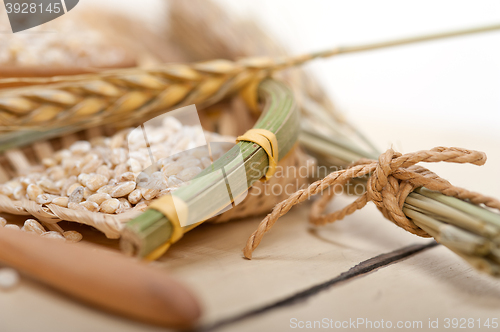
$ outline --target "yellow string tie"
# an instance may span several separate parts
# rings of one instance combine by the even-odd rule
[[[146,260],[153,261],[160,257],[168,250],[171,245],[181,239],[185,231],[184,230],[182,225],[186,225],[187,222],[188,210],[187,204],[181,199],[172,195],[166,195],[154,201],[148,207],[158,211],[168,218],[172,226],[172,231],[170,239],[166,243],[155,249],[155,250],[145,257]]]
[[[275,173],[278,160],[278,142],[275,134],[268,130],[262,129],[258,129],[254,128],[247,131],[244,135],[237,137],[236,142],[243,141],[247,141],[255,143],[262,147],[268,156],[269,162],[269,166],[264,178],[267,182]]]

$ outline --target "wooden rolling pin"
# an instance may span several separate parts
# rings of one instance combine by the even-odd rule
[[[82,301],[127,317],[158,325],[179,328],[192,327],[201,314],[200,306],[190,291],[167,274],[134,259],[89,244],[77,243],[67,243],[16,230],[0,228],[0,261],[38,280]]]

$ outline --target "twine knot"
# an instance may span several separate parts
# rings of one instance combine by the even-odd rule
[[[375,169],[367,182],[365,197],[362,197],[363,207],[368,201],[372,201],[386,218],[398,226],[416,235],[423,237],[430,237],[427,233],[407,218],[402,209],[407,196],[415,189],[423,185],[422,180],[431,178],[436,180],[439,179],[444,183],[451,185],[448,181],[441,179],[434,173],[424,167],[413,165],[406,168],[401,167],[398,162],[393,161],[403,154],[390,149],[379,156],[378,161],[369,160],[356,163],[356,165],[368,165],[375,166]],[[328,222],[332,222],[331,217],[329,220],[318,218],[313,215],[312,220],[315,224]]]
[[[420,162],[429,162],[468,163],[476,165],[484,165],[487,156],[482,152],[452,147],[437,147],[433,149],[403,154],[390,149],[380,155],[378,161],[364,159],[357,162],[346,169],[330,173],[323,179],[312,183],[308,188],[299,190],[282,202],[276,205],[272,212],[261,222],[258,228],[250,237],[244,250],[245,257],[250,259],[254,250],[259,244],[265,234],[281,216],[285,214],[295,205],[318,193],[322,193],[322,197],[312,205],[310,217],[310,222],[317,225],[321,225],[339,220],[352,213],[362,208],[370,201],[374,203],[384,216],[398,226],[416,235],[423,237],[431,237],[425,231],[417,226],[404,214],[403,209],[406,198],[414,189],[421,187],[440,192],[445,195],[467,200],[475,204],[484,204],[489,207],[500,208],[500,201],[456,186],[427,169],[416,164]],[[352,203],[337,211],[327,215],[322,214],[326,206],[334,195],[334,190],[325,190],[335,185],[345,185],[349,180],[369,175],[366,186],[366,191]]]

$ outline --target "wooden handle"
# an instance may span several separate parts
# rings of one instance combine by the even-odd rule
[[[0,261],[25,273],[36,279],[83,301],[128,317],[159,325],[180,328],[192,327],[201,314],[200,307],[195,297],[182,285],[165,273],[123,255],[82,243],[66,243],[53,239],[49,239],[16,230],[0,228]]]

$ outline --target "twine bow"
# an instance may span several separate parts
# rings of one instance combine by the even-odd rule
[[[323,192],[323,196],[312,206],[310,222],[317,225],[321,225],[339,220],[364,207],[369,201],[373,201],[385,217],[400,227],[418,236],[429,237],[427,233],[405,216],[402,209],[407,196],[416,188],[424,186],[431,190],[438,191],[445,195],[468,200],[475,204],[483,204],[491,208],[500,209],[500,201],[462,188],[456,187],[429,170],[416,164],[420,162],[429,162],[468,163],[476,165],[483,165],[487,159],[485,153],[477,151],[458,148],[437,147],[433,149],[404,154],[389,149],[380,156],[378,161],[363,159],[352,165],[348,169],[332,172],[323,179],[315,182],[305,189],[301,189],[282,202],[276,205],[273,210],[260,224],[257,229],[249,238],[243,251],[246,258],[251,259],[252,253],[260,243],[265,233],[269,231],[276,221],[290,210],[293,206],[306,200],[313,195]],[[369,174],[365,193],[352,203],[342,209],[327,215],[323,215],[324,208],[334,195],[333,191],[324,189],[337,185],[345,185],[348,181]]]

